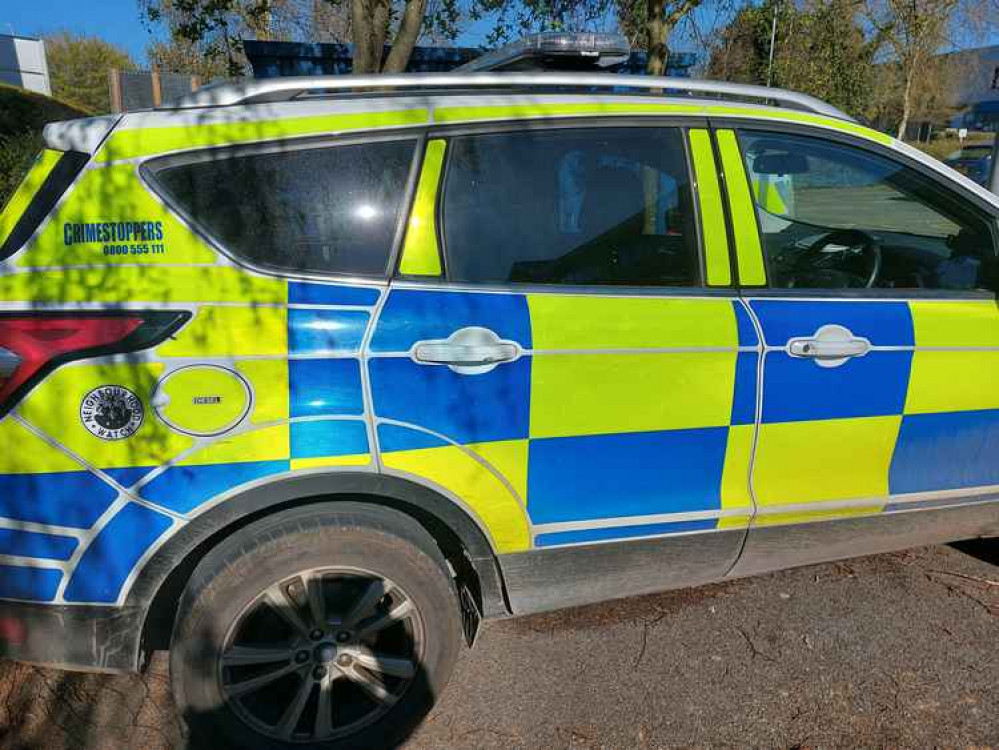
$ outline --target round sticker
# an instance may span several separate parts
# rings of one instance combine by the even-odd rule
[[[99,438],[110,441],[128,438],[138,430],[144,420],[144,412],[141,400],[129,389],[115,385],[105,385],[90,391],[83,399],[80,409],[80,418],[84,425],[91,433]]]

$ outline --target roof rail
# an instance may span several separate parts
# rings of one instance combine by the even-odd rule
[[[598,88],[692,95],[701,95],[769,103],[851,121],[851,117],[832,105],[806,94],[761,86],[684,78],[621,75],[604,73],[494,72],[490,73],[450,73],[281,77],[248,80],[244,83],[209,86],[164,104],[160,109],[179,109],[287,101],[305,97],[328,96],[369,91],[377,95],[409,90],[459,93],[477,89],[518,89],[547,88],[588,90]]]

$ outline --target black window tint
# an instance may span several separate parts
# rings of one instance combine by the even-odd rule
[[[449,278],[465,282],[622,285],[696,285],[700,279],[697,239],[693,221],[691,194],[681,132],[674,128],[618,128],[542,130],[458,137],[451,142],[444,197],[444,228]]]
[[[787,288],[844,288],[990,290],[996,261],[991,220],[974,205],[918,171],[893,160],[856,147],[812,137],[744,130],[739,135],[757,205],[771,286]]]
[[[281,270],[357,274],[385,274],[412,161],[415,141],[389,141],[236,155],[212,154],[183,164],[169,163],[154,169],[155,179],[177,205],[227,250],[254,263]]]

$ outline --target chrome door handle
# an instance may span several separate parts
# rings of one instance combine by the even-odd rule
[[[871,350],[871,344],[868,339],[855,336],[845,327],[833,324],[823,326],[811,337],[794,338],[788,341],[787,347],[790,356],[813,359],[820,367],[834,367],[842,365],[850,358],[863,356]]]
[[[513,361],[520,356],[521,349],[515,342],[503,340],[491,330],[479,327],[466,327],[455,332],[446,339],[428,340],[416,342],[411,351],[411,356],[417,363],[448,366],[452,371],[462,374],[481,374],[490,371],[500,364]]]

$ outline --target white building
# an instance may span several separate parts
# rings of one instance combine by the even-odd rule
[[[13,35],[0,34],[0,82],[43,94],[47,96],[52,95],[44,41],[40,39]]]

